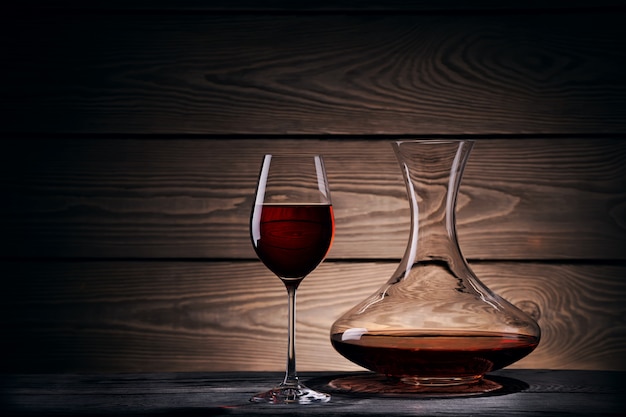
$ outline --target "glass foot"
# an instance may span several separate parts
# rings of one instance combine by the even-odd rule
[[[305,404],[324,403],[330,401],[331,396],[328,394],[316,391],[300,383],[293,385],[284,385],[282,384],[268,391],[258,393],[249,399],[252,402],[258,403],[281,404]]]

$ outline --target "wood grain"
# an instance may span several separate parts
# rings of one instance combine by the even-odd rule
[[[4,372],[91,372],[168,371],[281,371],[284,366],[286,343],[286,293],[281,283],[258,262],[5,262],[0,263],[3,290],[0,296],[0,330],[3,335],[4,360],[0,370]],[[538,349],[513,367],[522,368],[626,370],[626,337],[624,297],[626,293],[625,266],[616,266],[531,263],[486,262],[473,265],[475,272],[490,288],[538,318],[543,334]],[[396,266],[393,262],[326,262],[304,281],[299,291],[297,324],[299,368],[304,371],[360,369],[333,351],[329,341],[329,327],[342,313],[372,293],[390,277]]]
[[[255,258],[249,239],[248,223],[261,159],[264,152],[321,152],[325,157],[337,223],[336,239],[329,255],[331,259],[398,259],[403,255],[409,232],[409,209],[401,173],[388,140],[307,140],[301,139],[237,140],[82,140],[7,140],[0,143],[0,190],[4,202],[0,207],[0,252],[5,256],[22,256],[154,258]],[[465,257],[476,259],[626,259],[626,141],[606,139],[539,140],[486,140],[477,142],[467,166],[460,192],[457,211],[459,238]]]
[[[626,82],[622,74],[626,63],[626,27],[622,24],[626,12],[621,9],[578,13],[414,14],[368,14],[138,13],[8,13],[1,23],[0,44],[4,62],[0,70],[0,112],[3,132],[266,134],[415,134],[626,133]]]
[[[0,390],[9,401],[0,405],[0,410],[11,416],[47,416],[51,415],[84,416],[86,412],[100,416],[144,416],[148,415],[169,416],[294,416],[295,407],[253,405],[248,400],[251,395],[275,384],[283,376],[272,372],[229,372],[203,373],[137,373],[105,375],[101,374],[9,375],[0,379]],[[331,403],[297,407],[297,415],[334,417],[363,416],[401,417],[420,415],[430,416],[447,415],[459,415],[459,411],[481,416],[532,417],[576,416],[587,417],[591,415],[618,416],[623,414],[624,404],[622,380],[626,377],[625,372],[524,370],[517,369],[494,372],[489,377],[504,385],[501,390],[479,398],[427,398],[411,396],[387,397],[339,393],[329,389],[328,382],[336,378],[351,376],[355,373],[331,372],[306,373],[301,379],[315,388],[333,393]]]
[[[283,286],[256,260],[248,238],[248,218],[262,154],[270,152],[297,151],[324,153],[337,220],[337,236],[328,261],[301,285],[298,307],[298,360],[301,371],[359,369],[333,351],[328,339],[329,326],[341,313],[371,293],[389,277],[403,253],[409,230],[409,209],[400,172],[388,142],[395,137],[460,136],[480,139],[467,166],[458,202],[457,221],[461,247],[486,285],[539,318],[544,335],[537,351],[513,366],[523,368],[626,370],[626,312],[623,302],[626,292],[626,53],[626,8],[617,1],[530,2],[506,5],[489,0],[476,2],[366,1],[358,11],[353,0],[256,3],[251,0],[205,2],[182,0],[87,2],[61,0],[51,5],[37,0],[5,9],[0,18],[0,279],[1,372],[283,371],[285,358],[286,297]]]

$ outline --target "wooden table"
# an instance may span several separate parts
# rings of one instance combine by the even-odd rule
[[[491,378],[500,382],[504,386],[500,391],[484,396],[447,398],[389,397],[373,395],[334,393],[331,403],[301,406],[286,405],[260,405],[247,402],[250,395],[271,386],[283,376],[279,373],[161,373],[139,374],[71,374],[21,375],[6,374],[0,376],[0,416],[89,415],[142,415],[205,416],[228,415],[257,416],[266,415],[381,416],[444,416],[465,415],[488,416],[592,416],[596,415],[611,416],[626,415],[624,381],[626,372],[543,370],[502,370],[491,374]],[[356,374],[324,372],[320,373],[301,373],[300,380],[319,389],[335,378]]]

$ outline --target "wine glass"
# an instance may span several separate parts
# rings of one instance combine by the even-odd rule
[[[321,263],[331,246],[334,235],[334,215],[322,156],[286,155],[269,155],[264,156],[257,187],[256,198],[251,216],[251,240],[257,255],[267,268],[277,275],[285,285],[288,295],[288,348],[286,372],[283,382],[271,389],[255,395],[249,400],[253,402],[278,404],[283,403],[304,404],[326,402],[330,400],[330,395],[316,391],[307,387],[299,381],[296,370],[295,339],[295,313],[296,291],[301,281]]]

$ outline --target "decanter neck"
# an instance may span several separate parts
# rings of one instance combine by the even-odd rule
[[[404,177],[411,211],[411,228],[406,251],[401,264],[408,270],[416,263],[442,261],[452,264],[464,261],[457,241],[455,212],[457,196],[464,169],[473,145],[473,141],[453,140],[407,140],[394,142],[393,147]]]

